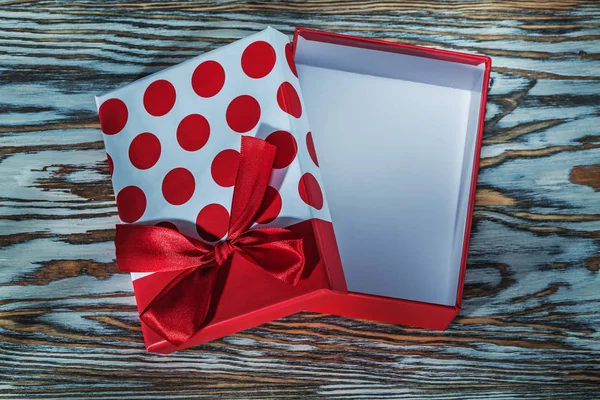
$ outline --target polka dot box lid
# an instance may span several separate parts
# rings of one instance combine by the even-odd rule
[[[263,139],[276,146],[277,150],[269,186],[255,226],[287,226],[312,218],[331,221],[326,199],[323,193],[317,158],[305,113],[291,48],[287,36],[269,27],[263,31],[144,78],[121,88],[96,98],[119,217],[122,222],[169,227],[189,236],[212,242],[226,238],[242,134]],[[307,190],[313,194],[309,200]],[[133,274],[135,278],[146,274]]]

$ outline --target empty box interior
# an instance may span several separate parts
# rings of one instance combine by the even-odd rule
[[[456,305],[471,192],[485,69],[484,63],[475,65],[420,56],[417,51],[406,54],[312,40],[299,36],[295,47],[295,60],[306,110],[315,145],[348,288],[353,292],[446,305]]]

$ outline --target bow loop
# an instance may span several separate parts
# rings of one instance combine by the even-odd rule
[[[261,228],[248,231],[238,239],[238,245],[244,250],[240,253],[250,261],[257,265],[259,265],[266,271],[280,280],[289,284],[296,285],[300,279],[304,266],[305,260],[303,248],[302,239],[298,237],[289,230],[282,228]]]
[[[181,271],[161,291],[140,314],[141,320],[163,338],[175,346],[181,345],[203,326],[210,307],[212,295],[220,267],[231,261],[233,253],[237,252],[272,276],[289,284],[296,285],[301,277],[305,262],[302,239],[295,236],[290,230],[282,228],[267,228],[249,229],[262,203],[274,161],[275,147],[262,140],[247,136],[242,136],[240,159],[233,195],[229,228],[229,237],[213,246],[185,236],[174,230],[156,226],[118,225],[115,239],[117,263],[122,272],[166,272]]]

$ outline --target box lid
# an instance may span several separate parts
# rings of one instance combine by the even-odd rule
[[[302,237],[306,263],[300,283],[294,287],[235,257],[230,269],[221,267],[211,300],[211,309],[203,327],[187,346],[235,332],[303,309],[302,303],[325,290],[336,289],[345,290],[343,276],[328,266],[318,248],[335,249],[335,244],[328,244],[323,225],[331,225],[326,198],[321,193],[320,172],[305,144],[308,128],[288,37],[271,28],[260,32],[97,97],[100,120],[120,219],[125,223],[152,225],[173,229],[193,239],[214,243],[227,237],[235,182],[241,157],[241,136],[251,136],[266,140],[277,148],[268,186],[260,208],[250,228],[287,227]],[[162,293],[182,272],[178,270],[174,273],[132,273],[138,307],[141,313],[154,297]],[[148,347],[156,351],[173,351],[172,347],[143,324],[144,336]]]

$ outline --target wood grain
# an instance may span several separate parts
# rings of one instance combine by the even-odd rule
[[[54,1],[0,0],[0,399],[304,398],[569,399],[600,399],[600,74],[600,5],[595,1],[408,1],[299,1],[295,2],[181,1]],[[117,218],[93,96],[259,30],[269,25],[290,35],[296,25],[428,46],[492,55],[494,63],[463,312],[447,332],[437,332],[308,313],[296,315],[167,357],[144,352],[129,276],[116,272],[112,239]]]

